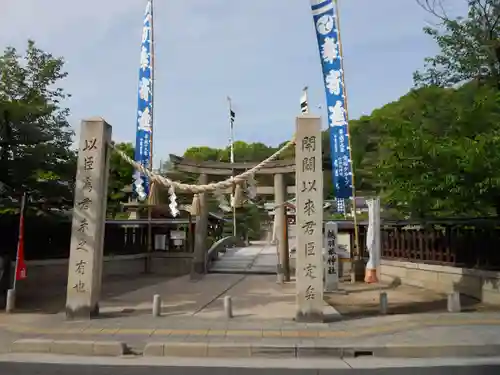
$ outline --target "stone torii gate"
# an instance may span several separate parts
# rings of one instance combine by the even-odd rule
[[[257,186],[257,194],[264,195],[273,195],[275,204],[279,206],[276,211],[278,238],[278,246],[279,262],[278,275],[286,281],[290,281],[289,248],[286,227],[286,211],[284,204],[288,195],[295,195],[295,186],[286,186],[286,175],[295,173],[295,159],[277,160],[270,163],[255,174],[258,175],[274,175],[274,186]],[[255,167],[259,163],[249,162],[230,163],[214,161],[197,161],[171,154],[170,160],[177,171],[199,175],[199,184],[205,184],[209,183],[209,176],[223,176],[226,178],[236,173],[237,174]],[[205,265],[207,229],[208,211],[205,194],[199,194],[200,204],[200,214],[197,219],[195,234],[195,245],[193,263],[193,269],[196,273],[200,274],[205,272]],[[229,190],[224,193],[231,193]]]
[[[66,316],[70,319],[87,319],[99,314],[99,304],[101,289],[104,233],[111,140],[111,126],[101,118],[92,118],[82,122],[78,152],[74,207],[72,215],[72,227],[67,287]],[[322,253],[323,243],[322,229],[323,219],[323,181],[321,127],[321,118],[309,115],[302,115],[297,118],[294,140],[289,142],[286,147],[295,144],[295,161],[267,161],[260,170],[255,170],[254,174],[274,174],[274,190],[276,203],[285,203],[287,191],[284,179],[286,173],[295,172],[296,187],[290,188],[296,192],[298,234],[297,239],[296,296],[296,321],[323,321],[323,269],[324,261]],[[205,162],[199,163],[178,158],[175,162],[179,170],[200,174],[201,184],[207,184],[209,174],[227,175],[234,170],[248,170],[254,163],[244,163],[234,164]],[[205,244],[208,214],[205,195],[208,189],[199,189],[201,204],[195,243],[195,261],[197,270],[201,273],[205,272]],[[285,230],[280,230],[281,236],[279,257],[285,279],[290,278],[287,237]],[[281,204],[279,215],[281,228],[285,228],[285,206]],[[131,164],[137,167],[136,163],[122,152],[121,157]],[[227,180],[219,185],[228,188],[231,182]]]
[[[89,318],[98,315],[101,288],[104,233],[104,227],[106,211],[110,148],[112,129],[102,118],[96,117],[82,121],[78,155],[73,214],[67,289],[66,314],[69,319]],[[274,175],[274,187],[257,187],[257,194],[274,194],[276,203],[280,205],[278,216],[281,236],[279,243],[280,271],[286,280],[290,280],[290,273],[287,235],[284,229],[286,224],[286,212],[283,204],[286,200],[287,194],[296,192],[294,186],[286,187],[284,174],[295,173],[295,160],[273,161],[256,173],[256,175]],[[253,167],[255,163],[196,162],[172,155],[171,160],[179,171],[199,174],[200,184],[207,184],[209,175],[229,176],[235,171],[244,171]],[[205,193],[200,193],[199,197],[200,203],[200,213],[197,219],[193,265],[193,270],[200,274],[205,273],[206,241],[207,236],[208,212]]]

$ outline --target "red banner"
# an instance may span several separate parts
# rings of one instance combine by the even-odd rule
[[[16,272],[15,274],[16,280],[24,280],[27,276],[27,271],[24,254],[24,210],[21,210],[19,229],[19,235],[17,251],[16,268]]]

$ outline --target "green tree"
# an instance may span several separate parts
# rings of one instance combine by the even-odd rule
[[[271,147],[259,142],[255,143],[248,143],[241,141],[236,141],[234,144],[234,148],[235,160],[238,162],[259,162],[267,158],[273,154],[277,149]],[[227,152],[230,150],[226,148]]]
[[[54,206],[62,208],[71,206],[76,162],[75,153],[70,150],[73,133],[67,120],[70,111],[63,104],[69,96],[58,84],[67,75],[63,68],[64,60],[38,49],[33,41],[29,41],[25,53],[21,55],[13,47],[8,47],[0,57],[0,180],[9,187],[6,191],[7,197],[19,197],[24,192],[29,192],[33,206],[38,203],[39,208],[44,209]]]
[[[238,209],[238,222],[237,231],[239,235],[247,235],[249,240],[262,240],[262,231],[261,225],[263,217],[268,214],[253,204],[246,203],[242,208]]]
[[[496,89],[486,86],[479,86],[474,82],[458,89],[431,87],[421,89],[411,92],[396,102],[389,104],[372,114],[372,121],[381,125],[382,132],[380,149],[376,172],[380,181],[380,188],[386,201],[411,217],[463,215],[481,215],[495,213],[500,213],[500,153],[500,96]]]
[[[234,150],[235,162],[260,162],[273,154],[277,149],[259,142],[255,143],[247,143],[243,141],[236,141],[234,144]],[[229,147],[221,149],[202,146],[204,147],[192,147],[186,150],[183,157],[198,161],[213,161],[230,162],[230,149]],[[271,180],[265,176],[261,176],[259,182],[263,184],[268,185],[272,180],[272,176],[270,176]],[[194,181],[194,176],[186,176],[185,177],[187,181]]]
[[[183,156],[186,158],[198,161],[216,161],[220,160],[220,155],[221,149],[212,148],[207,146],[196,146],[188,148],[185,152]]]
[[[380,135],[381,124],[375,122],[371,116],[364,116],[359,119],[350,121],[349,123],[351,142],[351,154],[353,170],[355,175],[355,184],[357,195],[371,195],[379,189],[379,183],[374,168],[376,166],[379,156],[379,148],[381,133]]]
[[[417,86],[435,85],[445,87],[449,87],[475,79],[479,79],[500,88],[500,0],[467,0],[468,8],[467,18],[452,18],[447,15],[442,0],[416,0],[422,7],[437,17],[442,23],[437,27],[428,27],[424,28],[425,33],[431,36],[436,42],[440,50],[439,54],[425,59],[425,70],[414,73],[414,79]]]
[[[236,162],[256,162],[261,161],[270,156],[276,151],[276,149],[259,142],[255,143],[247,143],[243,141],[234,141],[234,153]],[[229,147],[221,149],[217,148],[213,148],[205,146],[199,147],[191,147],[186,150],[184,154],[184,157],[194,160],[201,161],[215,161],[230,162],[230,149]]]

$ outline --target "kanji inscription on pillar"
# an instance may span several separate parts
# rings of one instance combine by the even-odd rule
[[[321,120],[319,116],[303,115],[297,118],[296,125],[296,147],[295,151],[296,163],[296,225],[297,247],[296,270],[297,306],[296,321],[323,321],[323,271],[324,265],[322,251],[323,237],[322,233],[323,225],[323,182],[321,136]]]
[[[82,121],[79,145],[75,188],[68,276],[66,308],[67,318],[88,318],[98,313],[98,305],[101,286],[104,234],[104,226],[106,210],[108,167],[108,144],[111,140],[111,127],[101,118]]]
[[[338,290],[339,279],[338,268],[338,227],[337,223],[333,222],[326,222],[324,225],[324,245],[326,253],[325,252],[324,263],[325,287],[325,291],[330,292]]]

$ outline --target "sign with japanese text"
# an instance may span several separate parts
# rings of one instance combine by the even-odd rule
[[[323,263],[322,246],[323,238],[322,234],[323,220],[323,181],[321,135],[321,119],[314,116],[304,115],[297,118],[295,155],[296,159],[296,217],[297,255],[296,274],[297,300],[298,301],[296,320],[315,320],[322,319],[323,309]]]
[[[324,225],[324,241],[325,253],[324,262],[325,290],[326,292],[338,290],[339,277],[338,270],[339,272],[338,261],[338,227],[337,223],[333,222],[326,222]]]
[[[345,208],[343,200],[353,197],[351,153],[349,144],[348,121],[346,103],[346,93],[344,81],[344,73],[342,69],[342,53],[340,45],[340,33],[334,0],[310,0],[322,66],[329,122],[333,181],[335,192],[335,196],[339,202],[338,208],[339,212],[344,212]]]
[[[351,257],[351,234],[347,233],[338,233],[337,240],[337,254],[339,259],[350,259]]]
[[[153,13],[152,2],[148,0],[144,17],[140,58],[138,100],[138,107],[136,127],[135,161],[140,164],[149,169],[150,168],[152,149],[151,151],[153,127],[153,59],[152,51],[153,47],[152,40]],[[147,177],[136,170],[134,177],[133,189],[137,196],[141,200],[145,200],[149,193],[149,182]]]
[[[107,196],[106,185],[108,173],[108,154],[107,144],[111,139],[111,127],[101,119],[92,119],[83,122],[80,136],[75,187],[70,251],[67,292],[67,311],[90,310],[97,304],[100,287],[104,233],[104,226]]]

